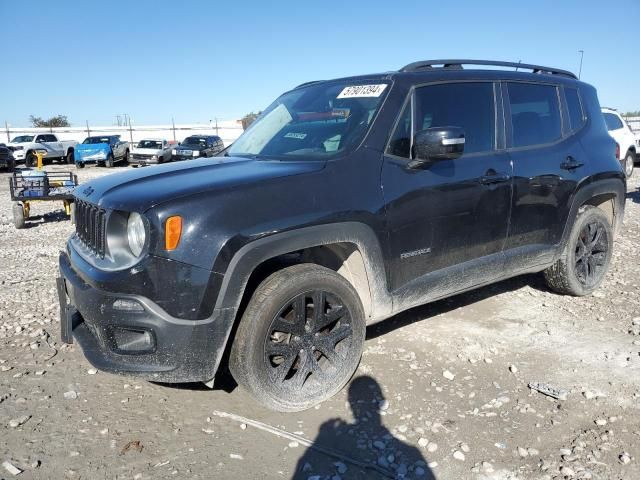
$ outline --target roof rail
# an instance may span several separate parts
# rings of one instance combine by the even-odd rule
[[[463,65],[475,65],[492,66],[520,68],[530,70],[534,73],[540,73],[561,75],[576,79],[576,75],[568,71],[554,68],[516,62],[511,62],[484,60],[456,59],[442,59],[438,60],[429,60],[410,63],[399,70],[401,72],[413,72],[427,69],[431,69],[435,66],[440,68],[449,69],[454,69],[458,70],[463,68]]]
[[[322,82],[324,80],[313,80],[315,81],[311,81],[305,82],[295,87],[294,90],[302,87],[307,86],[318,83]]]

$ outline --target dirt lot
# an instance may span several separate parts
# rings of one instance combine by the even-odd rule
[[[640,271],[640,172],[629,183],[625,225],[617,241],[613,264],[603,288],[588,298],[562,297],[548,291],[539,276],[522,277],[407,312],[369,329],[363,360],[349,388],[316,409],[296,414],[278,414],[261,408],[226,378],[213,391],[196,384],[176,388],[94,371],[77,346],[62,346],[59,340],[58,307],[54,284],[58,254],[73,227],[60,213],[38,218],[31,228],[18,231],[13,228],[6,173],[0,175],[0,459],[23,471],[17,478],[126,479],[190,478],[343,479],[359,478],[518,479],[559,478],[640,479]],[[529,382],[545,382],[568,391],[567,400],[556,400],[528,389]],[[113,172],[89,167],[79,173],[82,181]],[[37,216],[60,206],[45,203],[32,209]],[[14,478],[9,464],[0,467],[0,478]],[[228,418],[223,413],[239,415],[249,420]],[[268,432],[262,424],[281,429]]]

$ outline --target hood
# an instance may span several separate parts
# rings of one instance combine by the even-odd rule
[[[213,158],[158,165],[149,169],[132,169],[121,173],[108,175],[85,183],[75,189],[74,194],[78,199],[87,201],[108,209],[143,212],[156,205],[181,197],[198,194],[209,191],[222,190],[277,178],[308,173],[321,170],[326,163],[322,161],[296,161],[258,160],[234,157],[213,157]]]
[[[100,152],[110,152],[110,145],[106,143],[99,143],[97,144],[79,144],[75,146],[75,152],[80,154],[89,155],[94,154]]]
[[[135,147],[131,149],[131,153],[133,154],[154,155],[162,155],[163,151],[162,149],[148,148],[141,148]]]

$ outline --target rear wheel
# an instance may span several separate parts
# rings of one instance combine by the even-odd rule
[[[126,150],[122,160],[127,163],[129,162],[129,154],[130,156],[129,150]]]
[[[559,260],[551,267],[544,271],[545,279],[549,287],[559,293],[580,296],[588,295],[601,285],[611,260],[613,245],[613,231],[608,219],[602,210],[593,206],[585,206],[576,219],[566,246]]]
[[[26,220],[23,205],[18,203],[13,203],[13,219],[14,225],[16,229],[21,229],[25,228]]]
[[[240,322],[231,350],[229,367],[236,381],[251,393],[256,400],[269,408],[279,411],[298,411],[307,409],[333,396],[348,382],[358,366],[364,343],[366,325],[363,309],[357,293],[346,279],[325,267],[309,264],[290,266],[275,273],[262,282],[253,295]]]
[[[635,154],[630,149],[627,153],[623,162],[623,167],[625,172],[625,176],[629,179],[632,175],[634,170],[635,160]]]

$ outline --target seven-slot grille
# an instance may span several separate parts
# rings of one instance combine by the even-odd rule
[[[75,213],[76,233],[80,240],[99,257],[103,258],[105,254],[106,240],[106,212],[95,205],[76,199],[74,203]]]

